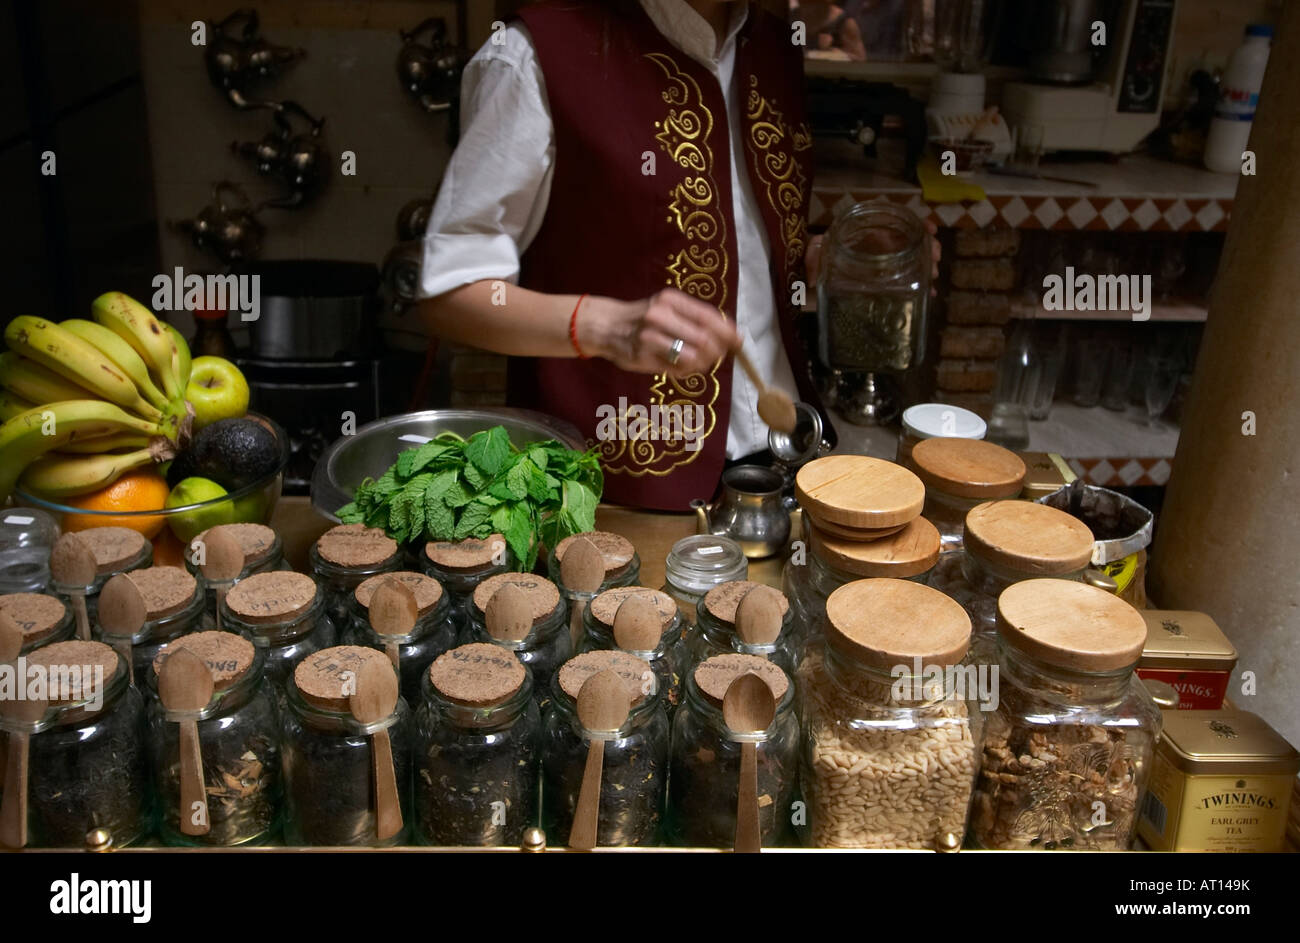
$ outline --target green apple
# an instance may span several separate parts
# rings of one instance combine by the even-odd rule
[[[174,534],[185,546],[199,533],[213,526],[234,522],[234,507],[232,501],[219,502],[208,507],[171,515],[166,518]],[[172,488],[165,505],[167,509],[197,504],[225,497],[228,492],[216,482],[200,477],[190,477],[182,480]]]
[[[246,379],[234,364],[223,358],[212,356],[201,356],[193,360],[189,382],[186,388],[186,399],[194,406],[195,413],[193,429],[196,431],[219,420],[244,416],[249,405],[250,391]]]

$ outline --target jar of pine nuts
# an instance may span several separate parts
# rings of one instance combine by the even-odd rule
[[[926,487],[923,515],[938,528],[944,552],[960,550],[963,542],[965,516],[973,508],[984,501],[1017,498],[1027,470],[1023,460],[1012,451],[990,442],[966,438],[944,437],[927,439],[916,444],[911,454],[911,465]]]
[[[979,757],[980,718],[970,682],[970,669],[961,663],[970,643],[970,621],[961,607],[938,591],[917,583],[888,578],[853,581],[834,591],[827,601],[827,634],[823,644],[810,652],[800,671],[805,713],[806,749],[803,783],[811,844],[820,847],[897,848],[957,850],[962,842]]]

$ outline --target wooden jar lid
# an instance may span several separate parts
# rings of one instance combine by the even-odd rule
[[[132,529],[120,527],[95,527],[76,532],[78,536],[91,552],[95,559],[98,571],[101,575],[119,570],[143,551],[147,542],[143,535]]]
[[[555,549],[556,562],[561,562],[569,546],[579,538],[584,538],[592,542],[601,553],[605,566],[605,571],[607,576],[624,568],[632,561],[635,551],[633,544],[625,537],[610,532],[592,531],[571,536],[561,540]]]
[[[914,447],[911,459],[917,474],[926,486],[951,496],[986,499],[1011,498],[1019,494],[1027,470],[1023,460],[1011,450],[987,441],[963,438],[946,437],[923,440]]]
[[[612,670],[627,682],[631,705],[635,706],[645,700],[644,689],[653,672],[648,662],[632,654],[618,650],[599,650],[577,655],[565,663],[558,672],[558,682],[562,690],[576,702],[580,690],[589,677],[604,670]]]
[[[503,702],[517,693],[525,680],[528,671],[514,654],[490,643],[470,643],[450,650],[440,655],[429,667],[430,682],[446,698],[455,703],[472,707],[488,707]]]
[[[175,651],[183,649],[191,652],[204,662],[212,676],[214,690],[219,691],[227,689],[246,674],[254,662],[255,652],[253,644],[243,637],[230,632],[218,631],[203,631],[179,637],[162,648],[155,657],[152,664],[155,674],[159,674],[166,658]]]
[[[661,618],[662,629],[666,630],[679,611],[675,600],[665,592],[641,586],[630,586],[609,589],[597,595],[590,601],[590,610],[594,619],[607,627],[612,627],[619,607],[629,598],[634,596],[649,599]]]
[[[898,579],[878,578],[850,582],[834,590],[827,600],[827,642],[850,660],[888,672],[898,665],[914,666],[916,658],[920,658],[923,667],[933,665],[944,667],[958,663],[968,651],[971,634],[971,620],[962,606],[944,593],[925,585]]]
[[[814,525],[824,533],[847,540],[859,542],[865,542],[879,539],[895,534],[907,526],[908,522],[880,528],[860,528],[848,527],[828,521],[818,519]],[[811,525],[814,518],[809,514],[808,520]]]
[[[175,614],[183,610],[193,601],[198,589],[197,579],[186,570],[173,566],[152,566],[147,568],[127,572],[126,577],[133,583],[143,599],[146,609],[146,619],[151,621]]]
[[[245,567],[257,565],[269,557],[276,541],[276,532],[266,525],[251,523],[221,524],[200,532],[194,539],[201,542],[212,531],[220,528],[222,532],[230,535],[243,552]]]
[[[783,619],[787,616],[789,608],[788,598],[781,591],[761,583],[748,580],[736,580],[717,585],[708,591],[703,600],[703,604],[711,616],[719,622],[729,625],[734,625],[738,605],[743,597],[753,590],[774,593]]]
[[[941,539],[936,527],[924,517],[917,517],[894,534],[872,541],[851,541],[824,533],[818,525],[811,525],[809,545],[813,553],[830,567],[865,578],[886,577],[903,578],[925,573],[938,561],[941,549]]]
[[[46,645],[25,656],[28,667],[38,665],[45,669],[48,677],[51,669],[79,668],[79,672],[64,672],[63,676],[70,688],[60,691],[71,696],[64,698],[49,698],[51,705],[74,703],[92,698],[97,692],[94,684],[96,667],[102,667],[104,687],[108,685],[118,669],[119,657],[115,650],[103,642],[74,640]]]
[[[506,583],[510,583],[519,587],[530,605],[535,625],[545,620],[553,613],[560,602],[560,594],[557,586],[550,580],[535,574],[527,573],[508,572],[491,576],[481,582],[475,589],[472,599],[480,614],[485,613],[489,601],[496,590]]]
[[[1087,525],[1064,511],[1037,503],[1017,500],[1001,500],[983,503],[970,510],[965,519],[964,548],[989,562],[1017,571],[1036,575],[1055,576],[1077,572],[1087,567],[1092,557],[1095,539]]]
[[[443,569],[454,571],[473,571],[490,565],[497,553],[505,547],[505,539],[500,533],[494,533],[485,538],[468,538],[458,541],[442,541],[425,543],[424,553],[429,560]]]
[[[67,615],[67,606],[58,598],[50,595],[34,593],[0,594],[0,611],[9,616],[22,629],[24,646],[29,645],[47,636],[54,631]]]
[[[443,595],[443,588],[437,580],[422,573],[411,571],[396,571],[369,577],[359,584],[354,591],[355,599],[367,611],[374,593],[383,582],[390,578],[398,580],[412,590],[421,617],[434,610]]]
[[[779,704],[785,696],[790,684],[785,672],[777,665],[760,656],[736,653],[726,653],[708,658],[694,668],[694,678],[696,685],[705,698],[720,708],[729,685],[739,676],[749,673],[757,674],[767,683],[775,703]]]
[[[337,646],[318,651],[305,657],[294,669],[294,682],[304,701],[321,709],[346,713],[350,711],[349,696],[356,691],[357,680],[361,677],[362,667],[368,662],[380,662],[392,669],[391,663],[384,651],[358,646]]]
[[[814,519],[856,528],[883,528],[906,523],[919,514],[924,504],[924,485],[914,473],[892,462],[859,455],[832,455],[814,460],[804,465],[796,475],[796,497],[806,513]]]
[[[226,604],[239,619],[252,624],[270,624],[290,621],[308,611],[315,602],[318,590],[316,583],[307,575],[291,571],[273,571],[252,575],[233,586],[226,594]]]
[[[399,549],[396,541],[386,535],[383,530],[357,523],[336,526],[325,532],[316,543],[317,554],[326,561],[342,567],[355,568],[368,568],[381,565],[396,555]]]
[[[1136,664],[1141,656],[1147,633],[1147,626],[1139,611],[1118,596],[1082,582],[1054,579],[1029,579],[1012,584],[998,597],[998,632],[1008,645],[1033,658],[1061,668],[1082,671],[1112,671]]]

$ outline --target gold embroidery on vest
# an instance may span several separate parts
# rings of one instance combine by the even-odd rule
[[[794,155],[811,147],[811,134],[806,124],[791,128],[771,101],[762,97],[757,90],[757,76],[750,75],[750,89],[746,101],[746,117],[749,122],[749,138],[757,182],[761,184],[769,204],[780,218],[780,233],[784,247],[787,274],[798,271],[804,257],[807,233],[807,221],[804,209],[807,179]]]

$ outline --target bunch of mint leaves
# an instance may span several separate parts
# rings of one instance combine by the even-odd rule
[[[353,501],[336,512],[342,522],[378,527],[401,544],[418,540],[443,541],[502,534],[525,572],[535,565],[539,540],[551,548],[568,535],[594,530],[596,507],[603,488],[603,475],[594,450],[578,453],[551,439],[516,448],[502,426],[474,433],[468,440],[446,431],[426,443],[404,451],[378,480],[366,479],[357,490]]]

